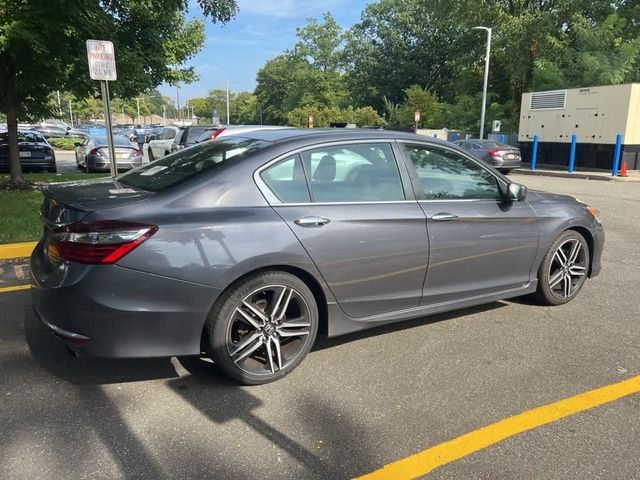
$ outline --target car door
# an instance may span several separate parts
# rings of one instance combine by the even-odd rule
[[[430,247],[430,256],[422,300],[422,304],[435,304],[523,288],[530,283],[532,266],[538,247],[538,226],[535,212],[526,201],[506,201],[501,193],[506,183],[481,163],[443,145],[403,143],[405,155],[419,202],[426,215]]]
[[[345,313],[352,317],[361,317],[414,307],[420,303],[428,255],[425,215],[413,197],[407,172],[400,174],[391,142],[368,141],[333,144],[305,150],[275,162],[260,170],[256,178],[268,190],[267,197],[275,210],[286,222],[307,251]],[[405,198],[405,188],[411,193]]]

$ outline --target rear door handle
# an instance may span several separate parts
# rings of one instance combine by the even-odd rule
[[[319,216],[306,216],[298,219],[294,220],[294,223],[302,227],[309,227],[313,228],[316,227],[320,227],[330,223],[329,219]]]
[[[453,221],[458,219],[459,218],[457,215],[446,212],[442,212],[440,213],[435,214],[430,218],[434,221]]]

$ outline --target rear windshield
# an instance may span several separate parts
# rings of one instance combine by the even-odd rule
[[[45,141],[41,134],[34,132],[27,132],[21,131],[23,132],[18,132],[18,139],[19,143],[44,143]],[[4,133],[0,133],[0,143],[8,143],[8,133],[6,132]]]
[[[188,144],[192,144],[197,142],[195,141],[205,132],[212,129],[211,128],[210,126],[204,127],[206,126],[201,126],[203,127],[193,127],[189,128],[187,137],[184,143]]]
[[[218,142],[206,142],[164,157],[142,167],[131,170],[117,177],[117,181],[125,185],[135,188],[155,192],[162,191],[206,172],[217,169],[224,164],[240,161],[253,153],[269,145],[271,143],[261,140],[234,137]]]
[[[176,132],[175,130],[170,128],[167,128],[163,130],[162,135],[162,139],[167,140],[169,140],[175,138],[176,134]]]
[[[126,146],[130,147],[132,146],[130,141],[127,137],[115,136],[113,138],[114,145],[119,146]],[[99,145],[107,145],[107,141],[106,137],[94,137],[94,141]]]

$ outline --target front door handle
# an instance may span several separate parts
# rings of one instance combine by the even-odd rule
[[[457,215],[446,212],[442,212],[440,213],[435,214],[430,218],[434,221],[453,221],[458,219],[459,218]]]
[[[309,227],[313,228],[316,227],[320,227],[330,223],[329,219],[319,216],[306,216],[298,219],[294,220],[294,223],[302,227]]]

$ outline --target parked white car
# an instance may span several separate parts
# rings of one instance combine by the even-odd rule
[[[154,138],[148,142],[148,156],[150,162],[163,157],[175,150],[173,147],[175,143],[179,142],[185,127],[175,126],[166,126],[163,130],[159,138]]]

